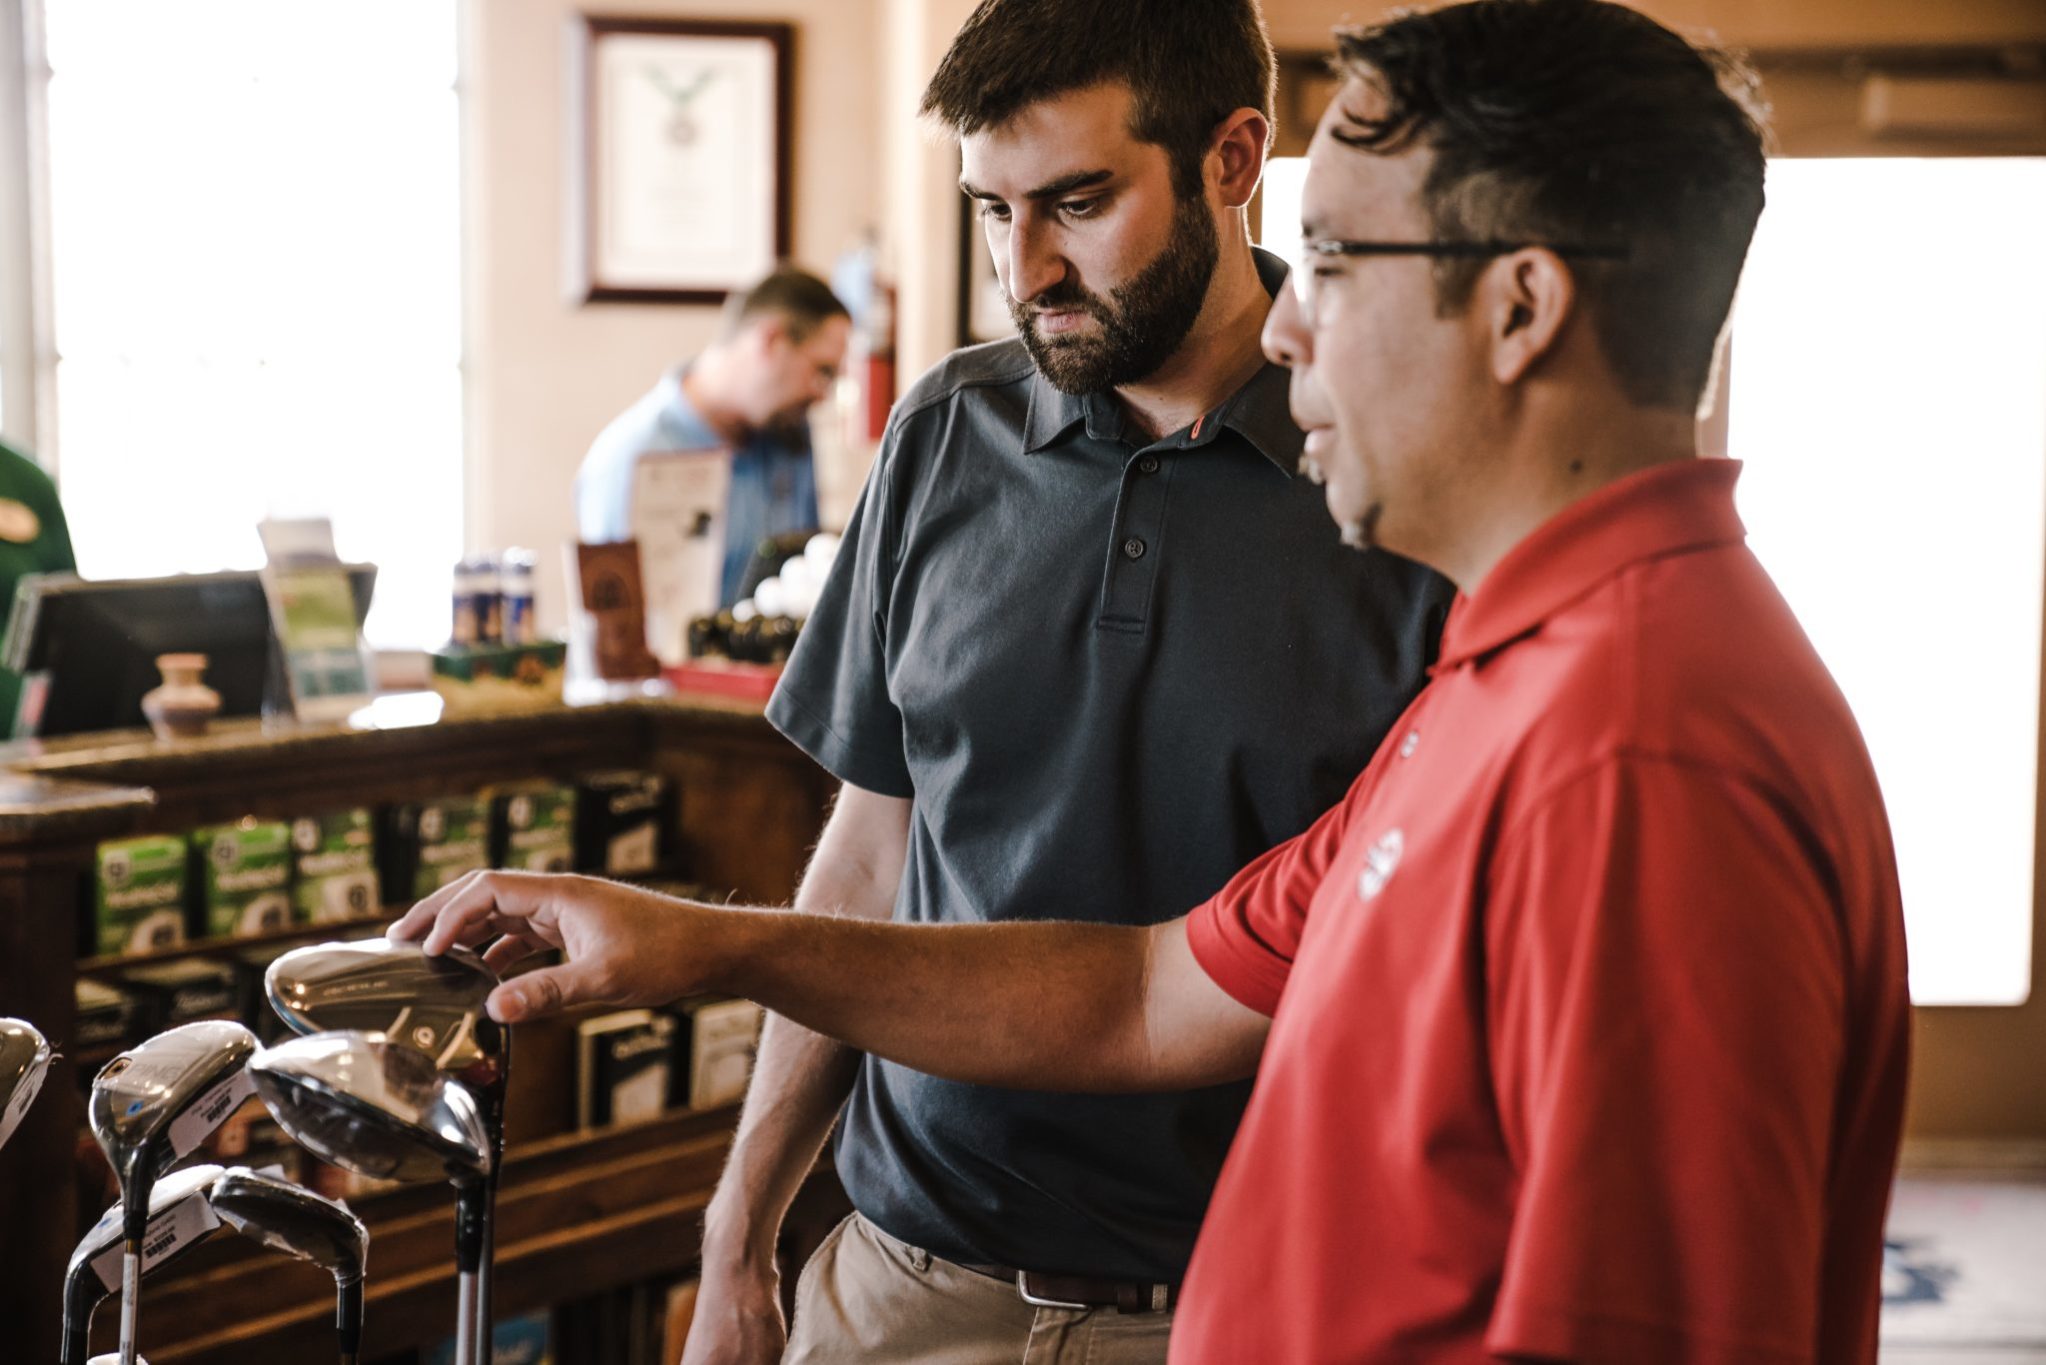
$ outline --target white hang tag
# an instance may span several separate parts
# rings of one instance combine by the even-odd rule
[[[254,1092],[253,1082],[243,1067],[220,1083],[171,1124],[169,1136],[174,1159],[183,1159],[212,1133]]]
[[[178,1251],[218,1229],[222,1224],[202,1189],[153,1217],[145,1228],[140,1269],[145,1275]],[[124,1248],[116,1243],[90,1263],[109,1294],[121,1290]]]

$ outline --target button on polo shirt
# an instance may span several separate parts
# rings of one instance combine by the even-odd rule
[[[1349,796],[1302,837],[1256,861],[1189,921],[1195,957],[1223,990],[1274,1019],[1251,1104],[1198,1245],[1172,1343],[1175,1363],[1381,1361],[1462,1365],[1524,1357],[1612,1365],[1846,1365],[1874,1359],[1883,1218],[1901,1126],[1909,1029],[1904,944],[1892,849],[1877,786],[1852,715],[1742,537],[1729,461],[1689,461],[1636,474],[1575,503],[1521,543],[1452,614],[1433,680]]]
[[[1342,547],[1318,489],[1293,473],[1303,439],[1286,412],[1286,373],[1269,366],[1194,426],[1148,440],[1109,395],[1064,395],[1038,375],[1019,341],[960,351],[918,382],[899,404],[835,566],[769,708],[770,719],[833,774],[868,791],[915,799],[897,918],[958,923],[1048,917],[1134,925],[1173,919],[1218,890],[1247,859],[1301,830],[1342,793],[1419,686],[1448,593],[1441,580],[1405,561]],[[1157,1096],[1074,1096],[960,1085],[867,1059],[840,1127],[838,1169],[857,1207],[890,1235],[954,1261],[1156,1282],[1179,1279],[1248,1086]],[[1283,280],[1283,266],[1264,256],[1267,289]]]

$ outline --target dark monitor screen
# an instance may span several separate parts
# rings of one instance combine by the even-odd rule
[[[222,717],[260,716],[267,695],[282,700],[284,693],[267,602],[258,572],[240,571],[131,580],[85,580],[70,574],[34,575],[21,579],[0,662],[26,676],[18,736],[56,736],[144,725],[140,699],[163,680],[154,660],[161,654],[192,652],[208,656],[204,682],[220,694]],[[372,565],[349,565],[358,623],[366,616],[377,572]]]

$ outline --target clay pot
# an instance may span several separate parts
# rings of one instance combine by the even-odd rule
[[[204,734],[212,717],[218,713],[221,703],[220,695],[200,680],[209,660],[205,654],[184,653],[159,655],[155,661],[164,679],[162,685],[146,693],[140,706],[158,737],[163,739],[195,737]]]

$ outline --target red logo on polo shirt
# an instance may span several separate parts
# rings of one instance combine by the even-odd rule
[[[1363,870],[1359,880],[1359,888],[1363,899],[1369,901],[1375,898],[1384,888],[1397,868],[1403,854],[1404,838],[1401,830],[1394,829],[1382,836],[1366,851]]]

